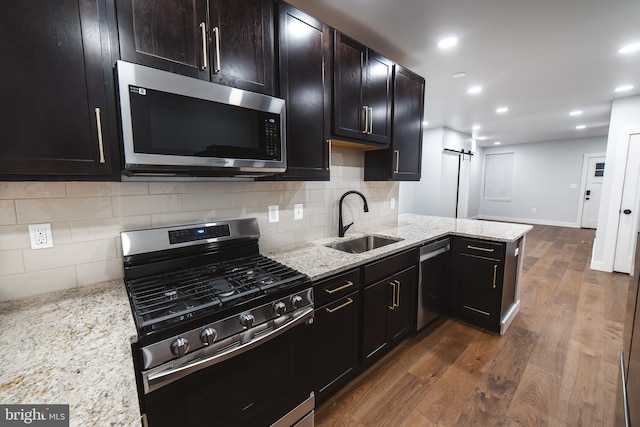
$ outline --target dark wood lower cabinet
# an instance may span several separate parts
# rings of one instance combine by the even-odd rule
[[[417,293],[417,267],[413,266],[369,286],[365,287],[363,297],[363,317],[362,352],[363,366],[368,366],[389,350],[394,344],[398,342],[413,330],[415,323],[414,318]]]
[[[359,283],[360,270],[356,269],[321,281],[314,284],[314,296],[316,307],[314,314],[314,355],[313,366],[316,404],[322,403],[338,390],[360,370],[359,355],[361,300]]]

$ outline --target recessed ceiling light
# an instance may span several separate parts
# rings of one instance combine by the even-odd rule
[[[586,125],[580,125],[576,126],[576,129],[581,130],[581,129],[585,129],[586,127]]]
[[[458,78],[462,78],[466,76],[466,72],[458,72],[454,74],[453,73],[452,77],[457,79]]]
[[[475,139],[480,140],[482,141],[487,139],[488,138],[484,136],[480,136]]]
[[[584,113],[583,112],[582,110],[574,110],[569,113],[571,117],[572,116],[578,116]]]
[[[458,43],[458,41],[457,37],[448,37],[438,41],[437,46],[442,49],[446,49],[450,48],[454,46]]]
[[[472,128],[472,130],[477,130],[481,129],[481,126],[479,125],[473,125]]]
[[[501,114],[505,113],[509,111],[508,107],[500,107],[496,109],[496,112],[500,114]]]
[[[622,85],[624,86],[620,86],[616,88],[615,87],[615,92],[623,92],[628,91],[634,88],[634,86],[632,85]]]
[[[429,125],[429,122],[428,121],[424,121],[421,123],[425,126]]]
[[[623,47],[618,50],[618,53],[626,54],[634,52],[640,50],[640,42],[636,43],[634,43]]]
[[[499,145],[502,143],[500,141],[496,141],[495,143],[494,141],[494,145]]]
[[[474,87],[470,87],[467,92],[469,94],[477,94],[481,92],[482,92],[483,88],[480,86],[472,86]]]

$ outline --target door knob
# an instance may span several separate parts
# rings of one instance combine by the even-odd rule
[[[629,209],[625,209],[624,211],[623,209],[623,213],[628,215],[632,213],[633,212]]]

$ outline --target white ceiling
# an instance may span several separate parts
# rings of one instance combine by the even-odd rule
[[[640,94],[640,50],[626,56],[617,52],[623,46],[640,41],[640,0],[289,0],[292,4],[426,78],[425,120],[429,122],[427,128],[444,126],[464,133],[488,137],[477,144],[488,146],[499,140],[503,145],[606,135],[612,99]],[[446,51],[435,46],[438,40],[451,34],[459,38],[458,46]],[[632,84],[636,87],[629,92],[615,93],[613,89],[624,84]],[[483,86],[483,91],[476,95],[467,95],[467,89],[475,85]],[[494,110],[502,105],[509,107],[509,113],[498,115]],[[568,116],[572,110],[584,110],[580,117]],[[466,77],[455,79],[451,76],[457,72],[466,72]],[[471,132],[474,124],[481,125],[481,130]],[[576,130],[576,125],[587,125],[584,130]]]

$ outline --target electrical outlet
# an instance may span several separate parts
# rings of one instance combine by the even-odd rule
[[[303,219],[303,204],[294,204],[294,220],[298,220]]]
[[[396,201],[395,198],[391,198],[390,201],[389,206],[390,210],[394,210],[395,208]]]
[[[33,224],[29,225],[29,231],[31,246],[32,249],[36,249],[49,248],[53,247],[53,243],[51,226],[50,222],[45,224]]]
[[[275,223],[279,222],[279,212],[278,205],[273,205],[268,207],[268,217],[269,223]]]

